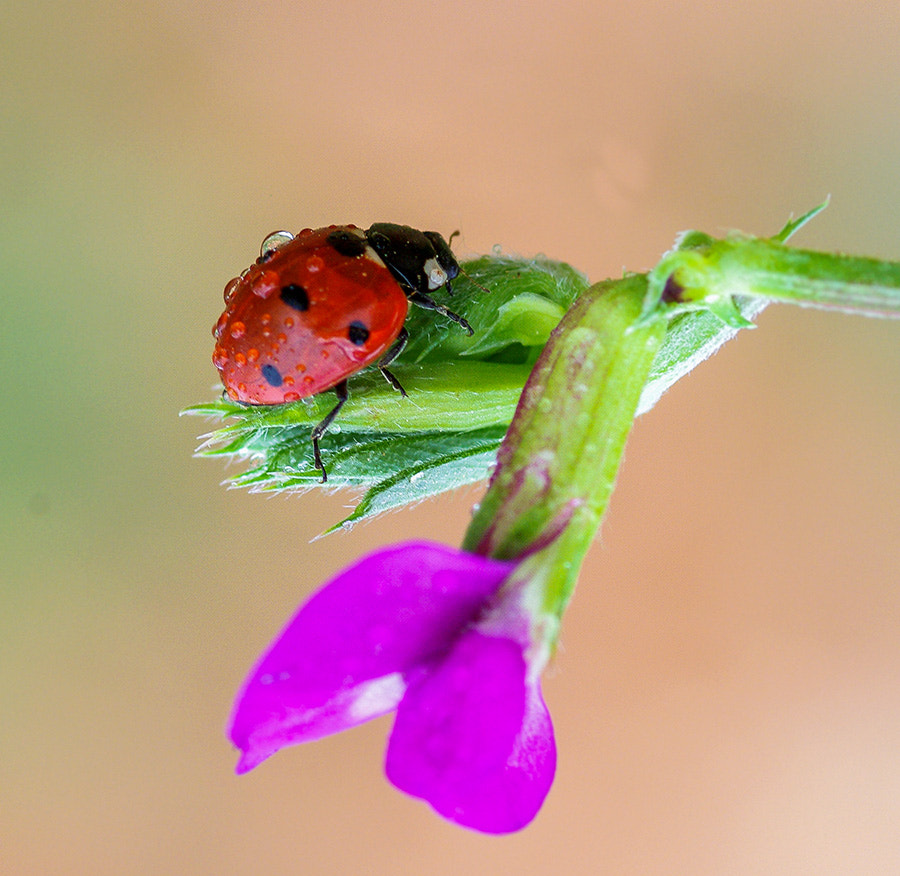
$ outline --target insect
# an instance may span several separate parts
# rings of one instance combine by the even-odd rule
[[[265,237],[257,262],[225,286],[225,310],[212,330],[217,342],[212,358],[230,398],[249,405],[282,404],[334,389],[338,403],[311,432],[315,468],[328,480],[318,443],[348,398],[347,378],[375,363],[388,382],[405,397],[406,392],[387,366],[400,354],[408,339],[405,322],[410,302],[443,315],[472,335],[473,331],[467,320],[430,298],[439,288],[451,293],[451,283],[461,271],[447,241],[440,234],[391,223],[375,223],[365,231],[353,225],[335,225],[319,229],[305,229],[295,236],[282,230]]]

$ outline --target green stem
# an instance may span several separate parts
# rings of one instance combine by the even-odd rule
[[[570,597],[580,564],[599,526],[612,491],[627,436],[655,356],[666,331],[667,317],[662,310],[636,327],[647,288],[646,274],[594,285],[576,301],[550,339],[524,389],[513,421],[498,454],[498,466],[466,535],[463,548],[502,559],[528,557],[522,562],[529,576],[543,578],[544,608],[559,615]]]
[[[900,317],[900,263],[860,257],[796,249],[775,241],[734,235],[705,246],[671,253],[654,272],[660,280],[664,271],[680,288],[682,301],[708,301],[735,295],[749,295],[767,299],[870,316]]]

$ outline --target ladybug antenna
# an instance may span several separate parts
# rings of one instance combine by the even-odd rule
[[[466,271],[459,265],[459,270],[462,275],[466,277],[467,280],[480,289],[485,292],[489,293],[492,291],[477,281]],[[447,240],[448,246],[452,246],[452,242],[455,237],[460,236],[460,231],[457,229],[449,235]]]
[[[476,280],[464,269],[460,265],[460,273],[464,275],[468,281],[486,293],[490,293],[491,291],[489,288],[480,283]]]

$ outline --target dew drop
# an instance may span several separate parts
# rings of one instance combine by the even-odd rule
[[[258,298],[267,299],[280,287],[280,280],[278,274],[273,271],[264,271],[259,276],[252,286],[253,292]]]
[[[234,360],[237,366],[241,366],[245,365],[247,361],[245,354],[241,352],[237,352],[234,356]]]
[[[265,258],[294,239],[294,235],[290,231],[280,230],[268,235],[262,242],[260,249],[260,257]]]
[[[246,327],[244,323],[239,321],[237,321],[232,324],[230,333],[232,338],[239,339],[243,337],[246,331]]]
[[[255,363],[259,358],[260,354],[258,349],[254,348],[249,348],[246,353],[247,361],[251,363]]]
[[[233,297],[237,289],[241,282],[241,277],[236,277],[227,283],[224,289],[223,295],[225,303],[229,303]]]
[[[301,397],[299,392],[294,391],[291,391],[284,393],[284,402],[290,402],[297,401]]]

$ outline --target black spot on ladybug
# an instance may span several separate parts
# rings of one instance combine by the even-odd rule
[[[277,368],[270,364],[267,364],[262,367],[261,371],[264,378],[271,386],[276,387],[280,386],[282,383],[282,377]]]
[[[358,321],[354,321],[349,325],[348,332],[349,339],[353,344],[358,346],[364,344],[369,337],[370,333],[367,327],[362,323]]]
[[[299,311],[305,311],[309,309],[309,300],[307,292],[301,285],[295,284],[290,284],[283,287],[280,292],[280,297],[283,302],[289,306]]]
[[[347,230],[342,229],[333,232],[329,234],[327,239],[329,244],[341,255],[347,257],[355,257],[360,256],[365,252],[367,245],[366,239]]]

